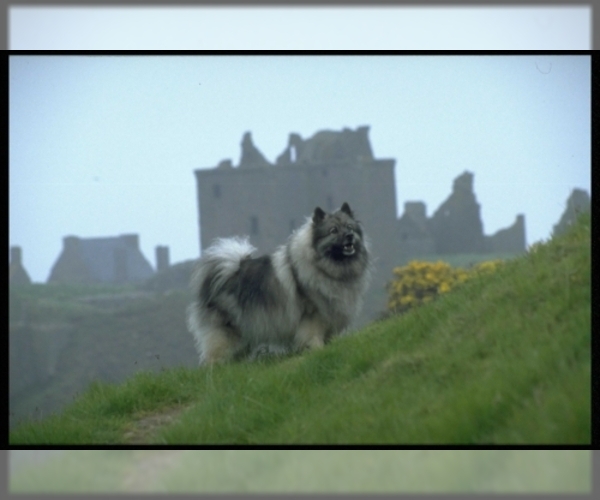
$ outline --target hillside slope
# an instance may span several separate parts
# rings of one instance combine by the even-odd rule
[[[585,214],[566,234],[536,248],[523,257],[507,262],[495,274],[475,279],[435,301],[401,316],[375,323],[356,334],[338,339],[321,351],[285,359],[193,369],[181,368],[158,374],[141,373],[121,385],[95,384],[62,414],[37,423],[23,424],[10,433],[10,443],[61,444],[69,443],[248,444],[376,444],[470,444],[591,443],[591,354],[590,287],[591,271],[590,216]]]

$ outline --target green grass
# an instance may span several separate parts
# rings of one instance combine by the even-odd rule
[[[56,459],[48,460],[40,466],[22,467],[10,475],[10,492],[33,492],[56,493],[96,492],[245,493],[399,493],[474,493],[478,492],[513,493],[591,493],[591,452],[587,450],[282,450],[195,450],[191,451],[107,450],[68,450]]]
[[[471,280],[435,301],[406,314],[372,324],[355,335],[339,338],[323,350],[281,360],[223,365],[210,368],[168,370],[158,374],[141,373],[121,385],[96,384],[61,414],[40,422],[20,424],[9,435],[10,444],[101,444],[124,443],[131,439],[167,444],[265,444],[269,443],[316,444],[587,444],[591,443],[591,286],[590,215],[584,215],[570,231],[520,258],[510,260],[494,274]]]

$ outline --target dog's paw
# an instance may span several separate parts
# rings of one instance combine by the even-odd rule
[[[283,346],[274,345],[268,344],[261,344],[253,349],[248,357],[248,361],[254,361],[262,358],[271,357],[284,356],[290,353],[289,349]]]

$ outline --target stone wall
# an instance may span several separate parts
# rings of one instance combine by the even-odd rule
[[[525,234],[525,219],[523,214],[518,214],[515,221],[510,227],[498,231],[493,235],[485,237],[485,247],[487,252],[494,253],[520,253],[524,252],[526,247]]]

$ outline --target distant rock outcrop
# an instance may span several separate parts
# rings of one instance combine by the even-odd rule
[[[563,234],[576,219],[580,213],[590,211],[591,202],[589,194],[584,190],[575,188],[572,192],[568,199],[566,208],[557,224],[553,228],[553,236]]]

